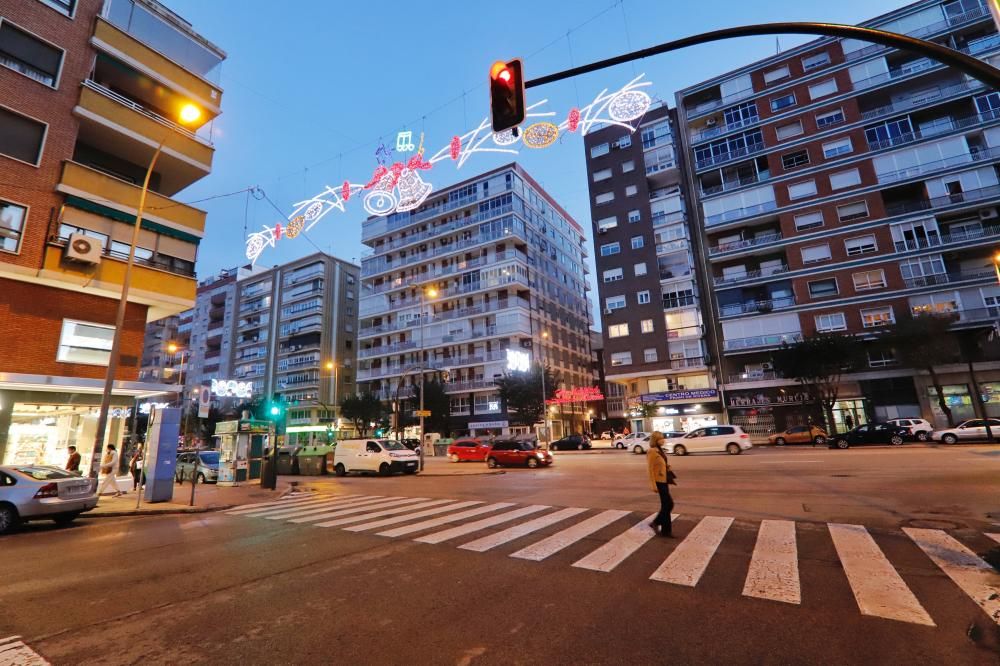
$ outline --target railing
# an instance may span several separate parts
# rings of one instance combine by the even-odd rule
[[[432,272],[425,273],[420,275],[421,282],[448,276],[460,272],[492,264],[497,262],[509,260],[518,260],[528,264],[528,258],[525,253],[515,250],[508,250],[491,256],[482,256],[471,260],[454,263],[444,268],[438,268]],[[393,280],[373,287],[361,296],[362,298],[372,295],[377,295],[396,290],[410,288],[417,286],[412,280]]]
[[[484,379],[480,380],[460,381],[446,383],[444,386],[446,393],[484,389],[492,389],[497,387],[496,382],[492,379]]]
[[[688,357],[690,358],[676,359],[671,359],[671,369],[700,368],[705,367],[705,361],[704,357]]]
[[[664,161],[646,165],[645,170],[645,174],[648,176],[675,168],[677,167],[676,161],[672,160]]]
[[[781,275],[789,270],[789,265],[781,265],[783,266],[766,269],[766,271],[760,269],[747,271],[737,275],[723,276],[716,276],[713,281],[716,286],[726,284],[776,275]]]
[[[1000,196],[1000,185],[994,185],[983,188],[969,190],[959,193],[945,195],[924,200],[902,202],[886,205],[886,213],[888,217],[964,203],[969,203]]]
[[[946,284],[987,279],[996,280],[996,270],[983,270],[979,271],[957,272],[923,275],[924,276],[903,277],[904,284],[907,288],[932,286]]]
[[[764,347],[775,347],[787,343],[791,344],[802,340],[802,336],[801,332],[787,332],[789,333],[774,334],[732,339],[725,340],[724,347],[725,351],[731,351]]]
[[[689,277],[692,273],[690,266],[684,269],[668,270],[663,270],[659,271],[659,278],[661,282],[664,281],[684,278]]]
[[[695,133],[691,137],[693,143],[704,141],[728,132],[746,128],[759,124],[760,120],[759,116],[730,123],[724,123],[720,126],[718,126]]]
[[[705,222],[706,226],[710,226],[722,224],[772,211],[778,208],[775,201],[769,201],[756,205],[732,210],[706,217]]]
[[[762,152],[767,148],[763,142],[758,144],[754,144],[718,155],[713,156],[699,160],[697,160],[696,167],[699,170],[712,166],[725,163]]]
[[[494,209],[458,219],[443,225],[436,226],[426,231],[409,235],[381,245],[373,249],[376,254],[394,250],[427,240],[454,231],[459,230],[470,225],[480,223],[501,215],[513,212],[513,204]]]
[[[671,213],[654,213],[651,218],[652,226],[657,227],[684,221],[685,219],[685,215],[684,211],[676,211]]]
[[[315,343],[292,345],[283,345],[279,347],[278,352],[279,355],[283,355],[293,353],[316,350],[320,349],[320,344],[317,342]]]
[[[300,283],[310,279],[322,277],[325,275],[325,268],[322,266],[299,274],[294,272],[286,276],[283,283],[286,287]]]
[[[428,319],[427,324],[439,323],[460,318],[465,318],[509,309],[515,307],[530,308],[530,304],[520,299],[512,298],[506,300],[494,301],[488,306],[481,305],[442,312]],[[415,319],[398,320],[390,324],[383,324],[376,326],[362,327],[359,332],[359,337],[368,337],[408,329],[419,327],[419,319]]]
[[[768,181],[770,178],[770,174],[766,172],[759,173],[752,177],[739,179],[734,181],[724,182],[719,185],[701,189],[702,196],[709,196],[754,184]]]
[[[862,121],[870,121],[880,117],[900,112],[961,93],[967,93],[985,87],[985,83],[976,80],[956,84],[931,92],[903,99],[898,99],[891,104],[866,111],[861,114]]]
[[[152,252],[149,257],[140,257],[137,252],[134,257],[134,264],[167,272],[185,277],[195,277],[195,270],[193,262],[176,263],[177,258],[156,252]],[[127,261],[129,253],[113,250],[109,247],[102,247],[101,256]],[[69,244],[69,236],[56,236],[52,241]]]
[[[709,256],[757,246],[770,244],[777,241],[782,240],[783,236],[780,232],[773,233],[753,238],[730,242],[717,246],[709,248]]]
[[[905,133],[879,141],[867,143],[870,151],[876,151],[907,144],[923,139],[939,136],[962,129],[970,127],[977,127],[984,123],[992,122],[1000,118],[1000,110],[992,110],[987,112],[969,116],[958,120],[946,119],[950,122],[940,124],[941,129],[933,131],[917,130]]]
[[[134,101],[111,90],[91,79],[87,79],[82,82],[83,86],[96,92],[156,122],[204,145],[211,147],[212,142],[201,137],[183,126],[147,109]]]
[[[991,148],[976,149],[969,152],[938,160],[921,164],[909,168],[877,175],[879,183],[891,183],[928,174],[963,164],[1000,158],[1000,146]]]
[[[358,350],[358,358],[360,359],[405,351],[417,348],[417,342],[413,341],[407,341],[391,344],[371,347]]]
[[[393,220],[383,217],[363,223],[362,236],[363,241],[380,234],[406,227],[468,205],[477,202],[480,198],[479,192],[475,194],[466,196],[431,207],[423,211],[412,213],[407,217]],[[376,228],[384,225],[384,229],[380,231],[372,231]]]
[[[780,309],[791,307],[795,305],[795,297],[784,297],[758,300],[741,303],[722,305],[720,309],[723,317],[749,313],[765,313]]]
[[[736,383],[747,383],[769,381],[777,380],[785,378],[782,374],[775,371],[770,371],[761,370],[757,371],[751,371],[733,375],[733,374],[728,375],[727,379],[727,383],[731,384]]]

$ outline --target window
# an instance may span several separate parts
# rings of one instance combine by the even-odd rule
[[[869,215],[867,204],[865,201],[861,201],[836,207],[837,208],[838,217],[841,222],[851,221],[864,218]]]
[[[855,186],[861,184],[861,179],[859,170],[855,168],[850,170],[830,174],[830,180],[831,188],[835,190]]]
[[[641,218],[640,210],[630,210],[628,213],[628,219],[629,223],[635,223],[640,222]]]
[[[804,134],[803,126],[800,120],[782,125],[776,126],[776,136],[779,141],[784,140]]]
[[[668,309],[690,306],[695,304],[694,288],[677,288],[662,294],[663,308]]]
[[[0,64],[20,73],[49,87],[56,87],[63,56],[62,51],[18,28],[8,21],[4,21],[0,26]]]
[[[829,244],[822,244],[801,248],[802,264],[814,263],[831,259],[831,254]]]
[[[122,259],[127,260],[130,252],[131,247],[129,243],[115,241],[111,241],[111,246],[108,252],[110,256]],[[150,262],[153,258],[153,251],[136,245],[134,255],[136,260]]]
[[[609,338],[625,337],[629,335],[629,326],[626,322],[625,324],[612,325],[608,327],[608,334]]]
[[[611,354],[611,366],[614,367],[628,365],[632,364],[631,352],[616,352]]]
[[[27,212],[26,208],[0,199],[0,250],[14,253],[18,251]]]
[[[828,79],[828,80],[809,86],[809,94],[811,99],[815,100],[820,98],[837,92],[837,82],[833,79]]]
[[[45,4],[68,16],[72,17],[74,13],[77,0],[40,0]]]
[[[634,251],[634,249],[641,249],[644,245],[644,240],[642,236],[635,236],[631,238],[631,247]]]
[[[639,276],[643,276],[647,274],[647,266],[645,262],[641,262],[643,263],[638,263],[634,264],[634,275],[638,277]]]
[[[650,363],[657,362],[658,356],[656,348],[646,348],[643,352],[643,359],[645,363]]]
[[[0,154],[37,166],[41,158],[42,147],[46,132],[46,125],[0,107]]]
[[[640,321],[640,329],[642,333],[650,333],[654,332],[654,325],[652,319],[645,319]]]
[[[613,192],[606,192],[604,193],[598,194],[595,198],[596,205],[601,205],[609,203],[614,201],[615,196]]]
[[[625,195],[629,197],[637,195],[637,186],[633,185],[628,185],[625,189]]]
[[[793,184],[788,186],[788,198],[793,200],[815,195],[817,191],[814,179]]]
[[[790,76],[789,66],[786,65],[763,73],[763,78],[766,85],[770,85],[770,84]]]
[[[821,129],[841,123],[845,121],[845,116],[842,109],[838,107],[838,109],[816,114],[815,118],[817,127]]]
[[[817,332],[826,332],[843,331],[847,329],[845,315],[841,312],[818,315],[814,316]]]
[[[844,242],[847,256],[854,256],[877,251],[877,243],[874,235],[869,234],[862,236],[846,239]]]
[[[875,349],[867,350],[867,354],[869,367],[883,367],[898,364],[892,349],[880,348],[882,349]]]
[[[783,168],[787,170],[802,166],[809,164],[809,160],[808,151],[803,149],[795,152],[786,154],[781,157]]]
[[[810,295],[814,297],[822,297],[838,294],[838,288],[836,278],[829,278],[827,279],[818,280],[808,282],[808,290]]]
[[[724,112],[724,118],[728,129],[736,129],[756,122],[760,119],[755,102],[745,102],[733,107],[727,108]]]
[[[651,301],[650,293],[647,289],[643,291],[637,292],[637,301],[639,305],[649,304]]]
[[[603,282],[606,283],[623,280],[623,268],[615,268],[613,269],[605,270],[603,273]]]
[[[612,172],[610,168],[606,168],[595,172],[592,175],[593,182],[597,182],[609,179],[612,177]]]
[[[613,228],[617,227],[617,216],[610,216],[612,217],[603,218],[598,220],[597,224],[599,231],[606,231]]]
[[[608,143],[604,143],[592,147],[590,152],[591,158],[594,158],[608,154],[610,151],[610,147]]]
[[[892,325],[894,321],[893,311],[891,307],[881,307],[861,310],[861,314],[862,324],[864,328],[873,328]]]
[[[624,295],[620,295],[616,296],[606,297],[606,309],[609,310],[622,309],[626,307],[626,299]]]
[[[884,272],[881,268],[876,270],[864,271],[852,274],[855,291],[864,291],[886,287],[886,282]]]
[[[635,165],[633,160],[629,160],[622,163],[622,173],[629,173],[635,169]]]
[[[770,99],[770,105],[772,112],[777,112],[781,110],[796,105],[796,99],[794,93],[789,94]]]
[[[853,146],[850,138],[848,137],[825,143],[822,146],[824,157],[828,159],[844,154],[851,153],[853,150]]]
[[[903,117],[870,127],[865,130],[866,139],[871,149],[876,150],[892,146],[913,138],[912,127],[909,117]]]
[[[619,138],[615,143],[616,147],[620,148],[626,148],[631,146],[631,134],[626,133]]]
[[[601,256],[609,256],[614,255],[620,253],[620,245],[617,241],[613,243],[610,243],[601,245],[600,250]]]
[[[793,220],[797,231],[801,231],[822,226],[824,222],[822,211],[814,211],[812,212],[806,213],[794,216]]]
[[[107,365],[110,360],[110,353],[115,330],[113,326],[71,320],[67,319],[63,321],[57,356],[57,360],[61,362],[86,364],[91,365]]]
[[[828,53],[824,51],[802,58],[801,62],[804,72],[830,63],[830,57]]]

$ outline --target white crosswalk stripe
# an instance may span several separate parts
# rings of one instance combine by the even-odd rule
[[[659,514],[655,513],[648,516],[628,530],[622,533],[588,555],[574,563],[572,566],[601,572],[610,572],[636,551],[650,539],[656,535],[656,530],[649,524]],[[679,516],[678,514],[671,514],[672,521],[676,521]]]
[[[479,552],[483,552],[574,516],[588,511],[584,508],[567,508],[535,519],[508,529],[459,546],[461,549]]]
[[[312,514],[299,516],[288,520],[288,522],[295,524],[314,522],[367,512],[392,506],[398,506],[416,503],[429,498],[380,497],[374,497],[347,507],[339,508]]]
[[[434,528],[442,525],[460,521],[475,516],[515,506],[512,502],[500,502],[471,509],[454,514],[444,516],[384,531],[378,533],[379,536],[389,537],[393,538],[416,532]]]
[[[291,503],[313,498],[315,493],[303,493],[290,496],[286,498],[282,498],[265,502],[254,503],[241,505],[226,512],[230,514],[240,512],[245,510],[273,505],[283,503]]]
[[[355,532],[365,531],[385,527],[391,525],[440,514],[482,504],[482,501],[463,501],[461,502],[456,502],[406,515],[387,518],[345,528],[345,530]]]
[[[1000,543],[1000,533],[988,533],[985,535],[997,542]]]
[[[350,523],[354,523],[407,512],[453,502],[453,500],[440,500],[431,500],[414,503],[407,501],[398,502],[396,506],[360,514],[338,519],[315,524],[318,527],[334,527]]]
[[[936,565],[1000,626],[1000,573],[955,539],[941,530],[910,528],[903,528],[904,532],[917,544]]]
[[[20,640],[20,636],[10,636],[6,638],[0,638],[0,666],[49,666],[50,663]]]
[[[830,523],[828,528],[851,589],[862,614],[935,627],[934,622],[864,527],[858,525],[836,524]]]
[[[269,520],[278,520],[321,512],[349,506],[353,506],[376,498],[349,496],[329,499],[319,504],[293,508],[275,512],[268,513],[264,517]]]
[[[531,505],[525,507],[470,523],[420,537],[415,538],[414,541],[433,544],[441,543],[448,540],[473,533],[484,529],[511,521],[553,507],[546,505]]]
[[[631,512],[618,510],[607,510],[578,523],[532,545],[526,547],[512,554],[511,557],[536,561],[540,561],[569,546],[620,519],[626,516]]]
[[[262,503],[243,505],[227,511],[226,514],[237,515],[243,515],[262,510],[268,510],[272,509],[296,506],[311,502],[317,501],[316,495],[310,495],[309,497],[292,499],[278,500]]]
[[[791,521],[773,520],[763,520],[760,526],[748,573],[742,595],[796,604],[801,603],[801,597],[796,542],[795,523]]]
[[[309,506],[319,505],[329,500],[322,497],[314,497],[307,500],[303,500],[295,503],[294,505],[285,503],[276,503],[270,506],[260,507],[254,509],[243,511],[234,510],[230,512],[239,515],[248,515],[259,516],[275,512],[284,511],[293,508],[303,508]]]
[[[705,516],[650,577],[653,580],[694,587],[700,579],[733,521],[734,518]]]

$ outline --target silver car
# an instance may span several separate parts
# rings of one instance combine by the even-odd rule
[[[940,441],[946,444],[953,444],[960,440],[974,440],[985,441],[987,436],[986,429],[986,422],[982,419],[973,419],[962,422],[957,427],[935,430],[930,437],[935,441]],[[1000,436],[1000,419],[988,418],[991,431],[994,437]]]
[[[0,466],[0,534],[11,531],[23,522],[35,520],[53,520],[58,524],[67,524],[84,512],[95,508],[98,501],[96,480],[79,476],[56,467],[39,465]]]
[[[218,477],[220,456],[218,451],[212,450],[204,450],[202,451],[191,451],[178,453],[175,471],[175,480],[180,483],[191,479],[194,473],[198,483],[214,483],[218,481]]]

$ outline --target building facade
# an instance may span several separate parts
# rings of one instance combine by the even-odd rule
[[[500,399],[496,380],[508,371],[509,351],[522,353],[554,370],[564,388],[592,386],[589,337],[590,313],[586,294],[587,250],[583,229],[518,164],[509,164],[433,193],[418,210],[370,218],[363,225],[362,240],[373,252],[363,259],[358,381],[385,401],[412,396],[417,368],[448,371],[445,388],[450,400],[450,429],[459,434],[511,433],[529,428],[525,423],[519,426]],[[585,428],[586,407],[566,405],[548,415],[554,437]]]
[[[164,146],[150,181],[150,192],[139,238],[106,442],[120,442],[125,432],[125,419],[135,398],[160,393],[161,384],[138,382],[146,323],[191,308],[195,295],[194,263],[205,225],[205,213],[173,199],[182,189],[210,174],[214,149],[207,135],[211,120],[220,113],[222,91],[216,78],[225,54],[194,31],[194,27],[154,0],[1,0],[0,9],[0,163],[0,320],[8,343],[0,353],[0,462],[64,462],[67,445],[79,445],[86,467],[95,438],[98,406],[109,357],[115,318],[143,177],[158,145]],[[200,110],[200,119],[186,127],[179,124],[180,110],[191,105]]]
[[[991,326],[1000,316],[1000,290],[992,257],[1000,240],[1000,179],[1000,94],[957,71],[916,54],[849,39],[822,38],[691,87],[677,93],[681,145],[690,165],[688,184],[710,281],[713,353],[719,361],[730,419],[757,434],[802,423],[811,416],[792,380],[775,374],[769,351],[819,332],[843,332],[867,339],[901,318],[923,313],[954,313],[956,333]],[[870,420],[917,415],[944,424],[926,374],[899,366],[891,350],[868,347],[867,368],[845,378],[835,413],[836,428]],[[925,0],[862,24],[941,43],[994,64],[1000,63],[1000,39],[986,5],[978,0]],[[965,365],[938,368],[956,418],[973,418],[972,383]],[[978,365],[990,415],[1000,415],[999,366],[988,360]]]

